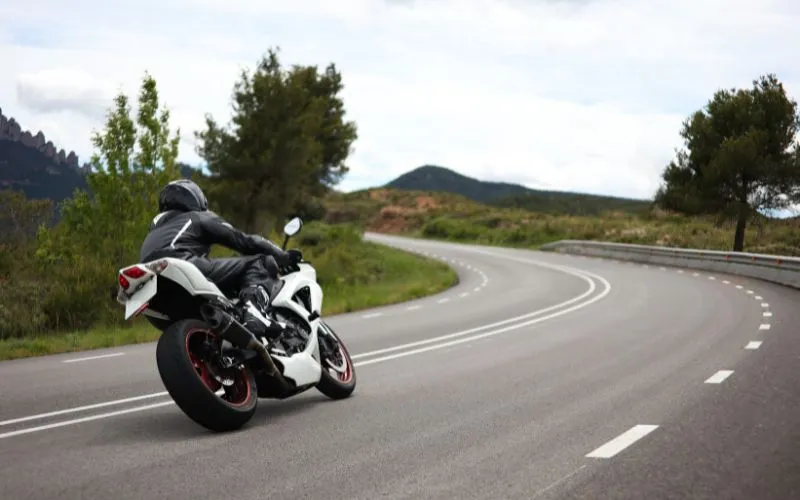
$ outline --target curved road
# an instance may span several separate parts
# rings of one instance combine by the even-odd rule
[[[354,353],[359,381],[354,397],[334,403],[314,390],[287,401],[262,400],[257,415],[243,431],[222,435],[210,434],[183,415],[166,395],[156,370],[153,344],[0,363],[0,497],[12,499],[281,499],[320,498],[375,499],[704,498],[781,499],[800,498],[800,465],[794,449],[800,435],[800,340],[795,338],[799,292],[754,280],[562,255],[404,239],[370,235],[374,240],[446,259],[461,275],[459,285],[439,295],[408,303],[329,318]]]

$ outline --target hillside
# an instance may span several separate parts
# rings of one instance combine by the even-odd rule
[[[431,191],[458,194],[477,202],[503,207],[522,208],[533,211],[556,214],[581,215],[598,215],[606,211],[622,211],[632,213],[645,213],[650,209],[651,201],[567,192],[539,190],[528,188],[518,184],[483,181],[460,174],[444,167],[425,165],[402,175],[385,185],[386,188],[415,191]]]
[[[54,201],[55,205],[64,200],[71,197],[76,189],[87,189],[86,176],[88,166],[76,168],[64,163],[60,163],[52,157],[34,147],[28,146],[21,142],[0,139],[0,189],[9,189],[20,190],[25,193],[26,197],[33,199],[49,199]],[[189,177],[197,170],[187,164],[179,164],[183,177]]]
[[[19,142],[7,140],[0,140],[0,189],[13,189],[23,191],[28,198],[37,199],[50,199],[58,202],[71,196],[75,189],[86,189],[85,174],[78,169],[72,168],[65,164],[59,164],[43,152]]]
[[[607,212],[600,216],[574,216],[532,212],[527,210],[484,205],[456,194],[379,188],[349,193],[333,193],[326,199],[325,221],[334,224],[352,224],[371,231],[461,242],[520,247],[535,247],[542,244],[563,239],[582,239],[687,248],[730,250],[734,228],[731,221],[720,225],[713,219],[675,215],[655,209],[643,214],[632,214],[621,211]],[[747,252],[800,255],[800,220],[769,220],[760,216],[748,229],[745,242]]]

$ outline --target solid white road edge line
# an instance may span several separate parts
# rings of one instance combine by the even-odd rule
[[[587,458],[602,458],[606,459],[611,458],[652,432],[658,428],[658,425],[636,425],[627,431],[596,449],[586,455]]]
[[[733,370],[720,370],[706,380],[705,379],[705,383],[710,384],[720,384],[730,376],[733,372]]]
[[[406,349],[447,340],[472,334],[479,331],[525,320],[569,305],[579,301],[589,296],[596,290],[597,286],[593,280],[585,276],[579,275],[574,269],[569,273],[579,277],[589,283],[588,289],[580,295],[568,300],[543,309],[537,310],[529,313],[493,323],[453,333],[391,347],[365,353],[357,354],[350,357],[354,360],[395,351]],[[610,291],[611,285],[603,278],[595,275]],[[609,292],[607,291],[601,296],[604,296]]]
[[[62,361],[62,363],[68,363],[81,362],[91,360],[122,356],[126,354],[123,352],[118,352],[116,353],[108,354],[85,357],[79,358],[75,358]]]
[[[472,341],[494,336],[510,331],[516,330],[569,313],[587,306],[605,297],[611,290],[611,285],[605,281],[606,288],[599,294],[586,301],[544,316],[496,330],[492,330],[487,332],[447,342],[440,343],[430,346],[372,359],[353,364],[357,367],[413,355],[444,348]]]
[[[121,410],[109,413],[94,415],[77,419],[63,421],[45,425],[7,432],[0,435],[0,439],[2,439],[29,433],[81,423],[89,421],[102,419],[129,413],[138,412],[174,404],[172,400],[163,402]]]
[[[70,408],[46,413],[42,413],[29,416],[2,421],[0,421],[0,426],[15,424],[31,420],[46,418],[70,413],[90,410],[110,406],[168,395],[167,391],[116,400],[104,402],[83,406]]]

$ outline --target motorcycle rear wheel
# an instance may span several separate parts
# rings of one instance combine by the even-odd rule
[[[198,320],[181,320],[172,324],[165,329],[157,344],[156,355],[158,370],[165,388],[181,410],[191,419],[203,427],[216,432],[232,431],[241,427],[251,419],[257,409],[258,399],[256,382],[252,371],[246,366],[241,369],[231,369],[225,372],[233,379],[233,385],[226,387],[214,378],[211,370],[219,368],[200,358],[197,346],[207,339],[216,340],[216,336],[205,322]],[[221,396],[216,395],[220,389],[225,389],[225,394]]]

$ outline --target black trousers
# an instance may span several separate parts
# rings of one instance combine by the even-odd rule
[[[241,290],[250,286],[259,285],[263,286],[272,300],[279,273],[279,267],[273,256],[263,255],[244,256],[227,258],[210,259],[202,257],[190,257],[186,259],[193,264],[228,297],[236,297]]]

